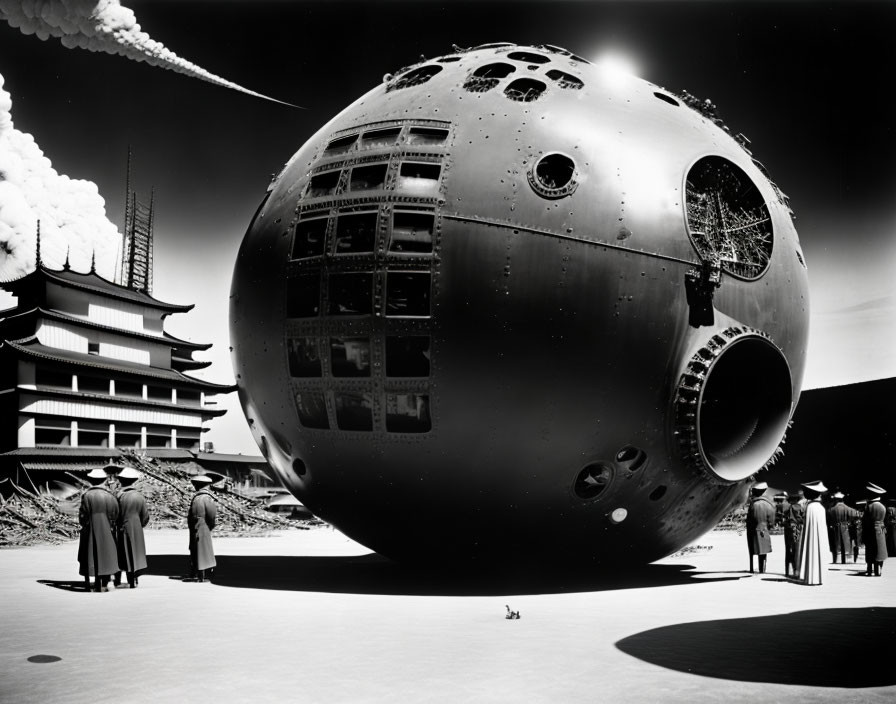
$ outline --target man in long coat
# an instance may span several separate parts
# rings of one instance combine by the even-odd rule
[[[784,511],[785,572],[786,576],[798,576],[800,559],[799,553],[805,512],[805,501],[801,492],[789,495],[789,502],[787,507]]]
[[[866,575],[871,576],[873,567],[874,576],[880,576],[883,564],[887,556],[886,540],[884,524],[886,516],[886,510],[881,501],[881,497],[886,491],[875,484],[869,483],[866,488],[869,493],[869,498],[862,519],[862,536],[865,547],[865,559],[867,566]]]
[[[753,554],[758,555],[758,568],[760,573],[764,573],[766,569],[766,555],[772,551],[771,536],[770,532],[775,522],[775,507],[763,494],[768,488],[767,482],[761,482],[754,485],[752,489],[752,497],[748,507],[746,519],[746,530],[750,562],[750,572],[753,573]]]
[[[847,549],[850,545],[850,521],[859,515],[859,512],[843,503],[844,495],[838,491],[833,496],[834,504],[828,511],[828,522],[830,542],[830,547],[832,554],[832,563],[837,564],[837,555],[839,552],[842,564],[846,564],[846,555]]]
[[[197,475],[190,478],[196,492],[191,502],[188,514],[189,544],[190,558],[190,575],[188,581],[205,582],[206,570],[216,567],[216,563],[211,536],[211,531],[215,526],[217,510],[213,496],[209,489],[212,479],[205,475]]]
[[[896,500],[890,498],[887,503],[885,522],[887,548],[889,557],[896,557]]]
[[[82,495],[79,513],[79,520],[81,527],[78,558],[80,565],[79,573],[84,576],[86,589],[90,590],[90,576],[95,575],[93,591],[107,593],[110,576],[119,570],[117,548],[113,531],[119,514],[118,500],[103,485],[107,478],[105,471],[97,468],[87,474],[87,479],[93,485]]]
[[[856,502],[856,508],[858,515],[850,521],[850,539],[852,544],[854,563],[858,561],[859,547],[863,544],[862,535],[862,520],[867,500],[860,500]]]
[[[821,502],[821,496],[828,490],[820,480],[803,484],[805,496],[808,500],[806,506],[800,551],[800,563],[799,578],[805,585],[822,585],[823,566],[826,562],[829,545],[825,507]]]
[[[118,523],[118,535],[119,563],[126,573],[129,588],[137,588],[139,572],[146,569],[147,563],[143,528],[148,524],[150,516],[144,496],[133,485],[141,475],[135,469],[128,467],[119,472],[118,479],[123,488],[119,496],[120,513]]]

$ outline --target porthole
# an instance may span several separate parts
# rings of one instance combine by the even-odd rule
[[[517,51],[515,52],[508,53],[508,58],[530,64],[544,64],[550,62],[550,58],[542,55],[531,52]]]
[[[697,161],[689,171],[686,180],[686,215],[689,235],[695,248],[704,261],[718,261],[722,269],[731,274],[747,280],[759,278],[768,268],[773,246],[773,231],[770,215],[764,199],[754,183],[742,169],[727,159],[717,156],[707,156]]]
[[[408,71],[400,76],[387,85],[386,92],[410,87],[422,84],[428,81],[435,75],[442,71],[442,66],[434,64],[430,64]]]
[[[639,448],[630,445],[624,447],[617,453],[616,458],[617,463],[631,471],[636,471],[643,467],[647,459],[647,455],[645,451]]]
[[[676,106],[680,106],[679,102],[670,96],[659,92],[654,92],[653,95],[657,98],[671,105]]]
[[[626,508],[619,507],[612,511],[609,517],[611,522],[615,524],[618,524],[622,522],[627,518],[628,512]]]
[[[553,152],[545,155],[534,164],[528,175],[530,186],[541,196],[547,198],[559,198],[569,195],[575,191],[577,184],[575,177],[575,162],[567,155],[557,152]]]
[[[540,81],[529,78],[519,78],[510,83],[504,91],[505,96],[512,100],[519,102],[531,102],[536,100],[543,94],[546,89],[546,84]]]
[[[580,498],[587,500],[593,499],[600,495],[607,487],[611,483],[613,476],[613,470],[610,465],[602,462],[596,462],[588,465],[581,470],[576,477],[573,488],[576,495]]]
[[[471,92],[485,92],[496,86],[500,80],[506,77],[517,70],[514,65],[503,62],[497,62],[484,65],[476,69],[467,79],[463,85],[464,89]]]
[[[293,460],[292,467],[294,472],[297,476],[302,477],[307,473],[307,468],[304,462],[301,459],[297,458]]]
[[[549,78],[555,81],[560,88],[578,90],[582,89],[584,85],[583,81],[572,75],[556,69],[553,69],[544,74]]]
[[[660,499],[666,494],[667,488],[664,484],[657,487],[650,493],[648,498],[652,501],[656,501]]]

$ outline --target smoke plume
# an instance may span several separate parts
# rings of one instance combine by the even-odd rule
[[[121,5],[118,0],[0,0],[0,18],[27,35],[36,35],[41,41],[56,36],[68,49],[74,47],[120,55],[158,67],[164,68],[257,97],[288,105],[292,105],[247,89],[213,74],[192,63],[181,58],[142,31],[132,10]]]
[[[0,281],[9,281],[21,277],[35,268],[37,225],[40,221],[41,259],[49,268],[60,269],[68,258],[73,271],[88,272],[94,255],[96,272],[108,280],[114,280],[120,254],[121,236],[117,228],[106,218],[105,203],[94,183],[70,178],[56,172],[31,135],[14,128],[11,115],[12,100],[10,94],[3,89],[4,79],[0,74]]]

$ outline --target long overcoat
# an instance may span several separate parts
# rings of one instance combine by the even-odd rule
[[[858,511],[846,505],[841,500],[828,510],[828,522],[831,553],[838,553],[850,551],[850,526],[851,520],[860,515]]]
[[[878,500],[868,502],[862,518],[862,536],[865,547],[865,563],[871,563],[886,560],[887,556],[886,539],[884,525],[886,510],[882,503]]]
[[[126,487],[119,496],[120,505],[118,542],[119,552],[119,563],[126,572],[134,573],[147,568],[147,561],[143,528],[148,524],[150,516],[145,499],[141,493],[133,487]]]
[[[784,531],[785,541],[785,549],[792,554],[792,563],[795,569],[798,569],[800,564],[800,554],[801,542],[805,511],[805,506],[797,500],[789,505],[785,513]]]
[[[119,508],[118,500],[105,487],[93,486],[82,495],[79,513],[81,529],[78,558],[80,564],[79,573],[84,576],[107,576],[119,571],[117,546],[113,530],[118,518]]]
[[[772,552],[772,547],[770,530],[774,527],[775,519],[775,508],[768,499],[763,496],[752,500],[748,508],[746,520],[746,529],[749,553],[751,555],[757,554],[762,555]]]
[[[807,504],[804,516],[804,526],[801,538],[799,578],[807,585],[821,585],[824,567],[828,558],[829,546],[826,516],[826,512],[819,499],[814,499]]]
[[[189,547],[191,563],[195,570],[205,570],[216,566],[216,562],[211,537],[211,530],[215,527],[217,510],[213,496],[207,489],[202,489],[196,493],[192,499],[188,515],[189,541]]]
[[[886,534],[886,542],[889,557],[896,557],[896,506],[888,506],[886,510],[885,524]]]

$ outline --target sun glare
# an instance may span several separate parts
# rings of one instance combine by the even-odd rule
[[[594,60],[596,67],[611,77],[616,78],[623,78],[638,75],[639,68],[631,58],[621,54],[612,53],[601,55]]]

